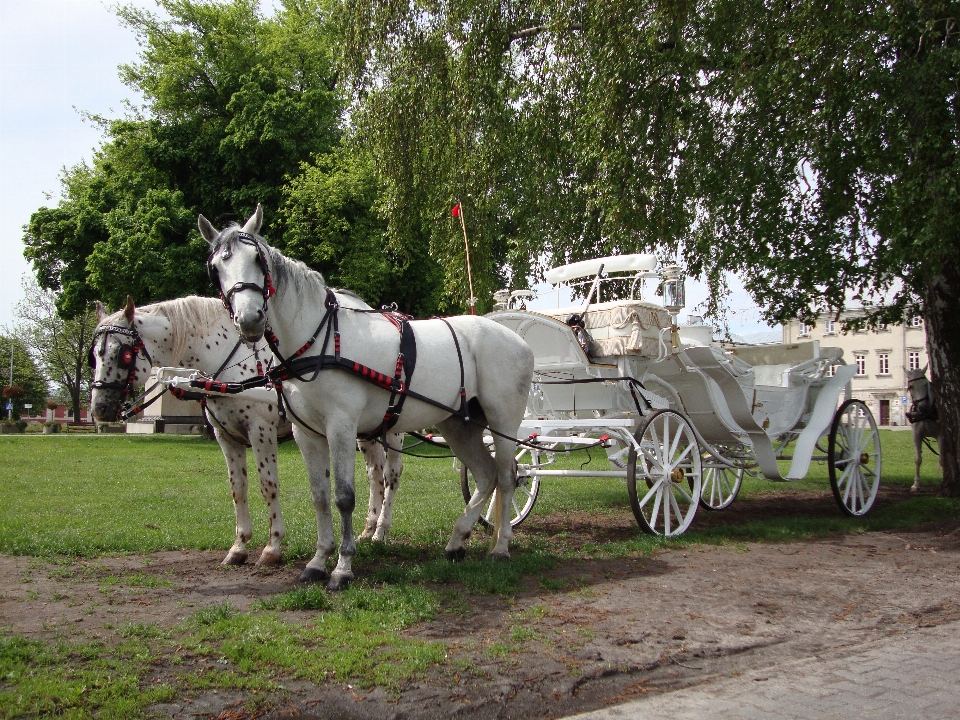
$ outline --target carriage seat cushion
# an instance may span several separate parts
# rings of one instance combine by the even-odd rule
[[[594,343],[596,357],[609,357],[627,355],[657,356],[659,331],[671,325],[669,314],[659,305],[637,300],[619,300],[591,305],[586,313],[585,326]],[[581,312],[581,305],[563,308],[536,310],[541,314],[563,322],[572,314]]]

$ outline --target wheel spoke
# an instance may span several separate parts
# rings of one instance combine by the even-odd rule
[[[696,502],[686,490],[681,483],[678,483],[673,484],[673,488],[681,494],[689,503]]]
[[[662,498],[662,492],[658,491],[663,488],[661,486],[656,494],[656,499],[654,503],[649,524],[651,528],[655,530],[656,524],[660,509]]]
[[[642,509],[652,496],[656,493],[663,483],[663,479],[661,478],[655,482],[641,501],[640,501],[639,505]]]

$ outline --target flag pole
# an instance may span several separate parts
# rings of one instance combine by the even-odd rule
[[[458,200],[454,208],[455,214],[459,217],[462,229],[465,245],[466,263],[470,296],[469,301],[471,315],[475,315],[475,298],[473,289],[469,245],[461,201]]]

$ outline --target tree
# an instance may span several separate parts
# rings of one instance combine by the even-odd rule
[[[302,165],[302,172],[284,187],[285,200],[280,221],[287,230],[279,245],[286,253],[323,273],[333,286],[349,288],[375,307],[396,302],[400,310],[419,316],[434,315],[439,308],[442,277],[441,266],[428,254],[428,241],[422,230],[414,232],[413,238],[399,251],[387,241],[386,224],[377,207],[382,191],[379,185],[372,159],[359,150],[342,147],[333,153],[318,157],[314,163]]]
[[[854,303],[865,307],[865,324],[900,321],[921,311],[926,321],[932,377],[944,424],[944,491],[960,497],[960,312],[960,249],[956,222],[960,200],[960,92],[960,2],[824,3],[813,0],[710,0],[704,3],[562,1],[556,4],[482,1],[397,4],[341,0],[337,12],[345,40],[341,62],[355,92],[354,125],[375,156],[386,190],[390,238],[398,238],[419,221],[432,221],[434,245],[453,244],[454,229],[442,223],[451,196],[469,197],[482,239],[497,232],[506,240],[474,266],[488,287],[499,272],[519,285],[546,260],[560,262],[605,253],[652,251],[685,264],[688,272],[706,279],[714,290],[709,312],[722,313],[725,271],[737,271],[771,322],[834,313]]]
[[[24,412],[24,404],[30,404],[37,410],[41,409],[47,396],[47,387],[45,379],[34,363],[24,344],[9,331],[5,331],[0,336],[0,355],[3,359],[2,386],[4,391],[1,409],[3,418],[7,418],[6,403],[8,399],[12,402],[12,419],[19,419]],[[10,383],[10,371],[11,349],[13,357],[12,383]]]
[[[14,329],[14,334],[59,392],[70,399],[74,418],[78,419],[89,395],[92,372],[87,363],[87,353],[98,321],[96,313],[91,309],[76,317],[64,320],[56,309],[56,296],[53,292],[42,290],[32,279],[24,278],[23,285],[25,298],[16,306],[17,323]],[[46,396],[46,386],[38,401],[42,403]]]
[[[168,19],[132,5],[118,9],[121,19],[137,34],[143,51],[138,62],[121,67],[122,79],[145,98],[143,109],[117,121],[94,118],[104,129],[105,141],[89,165],[80,163],[63,174],[61,202],[33,213],[23,242],[41,287],[58,292],[57,306],[66,318],[82,314],[94,297],[118,308],[130,292],[141,303],[210,290],[202,265],[208,249],[196,229],[196,216],[202,212],[221,225],[247,215],[258,201],[275,210],[281,206],[283,183],[315,154],[328,152],[338,141],[341,103],[331,65],[327,13],[321,0],[286,0],[274,16],[263,18],[255,0],[157,0]],[[264,231],[278,238],[284,233],[273,212]]]

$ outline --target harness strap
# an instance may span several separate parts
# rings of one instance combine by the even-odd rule
[[[465,424],[470,422],[465,390],[465,378],[463,358],[458,338],[454,329],[447,319],[443,318],[438,318],[446,324],[452,335],[457,353],[460,370],[460,388],[459,392],[460,398],[460,409],[457,414],[462,418]]]

